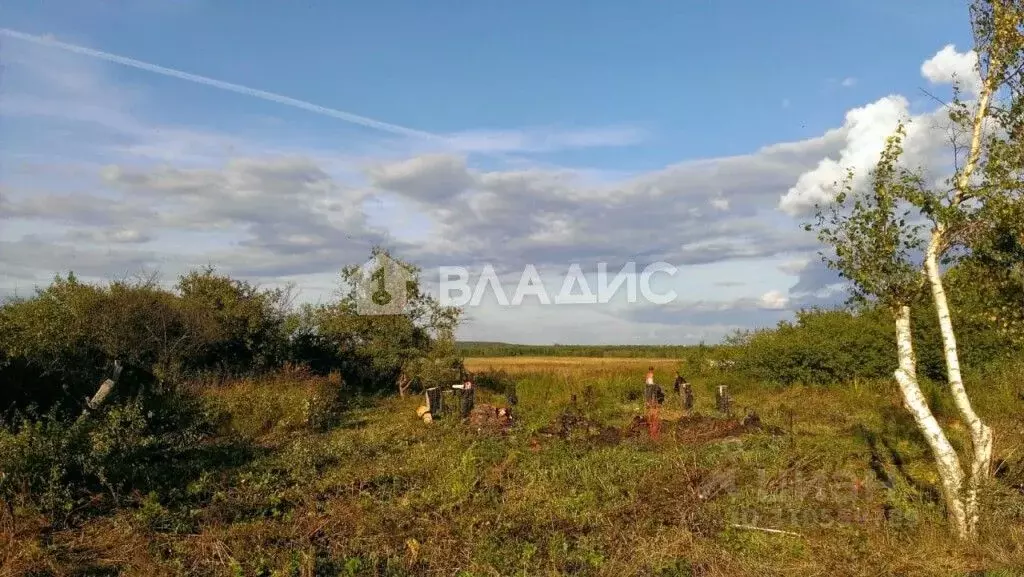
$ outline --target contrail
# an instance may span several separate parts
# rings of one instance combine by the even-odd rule
[[[443,136],[390,123],[318,105],[305,101],[274,93],[214,79],[149,63],[135,59],[56,40],[45,36],[39,36],[0,27],[0,35],[59,49],[195,83],[250,96],[342,120],[354,124],[395,134],[450,144],[450,140]]]

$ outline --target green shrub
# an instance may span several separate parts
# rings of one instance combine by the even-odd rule
[[[266,370],[281,363],[284,353],[283,312],[279,311],[284,293],[255,290],[247,284],[216,276],[209,270],[181,277],[178,294],[159,287],[154,281],[117,281],[103,287],[80,283],[74,275],[59,277],[33,297],[7,303],[0,307],[0,406],[24,408],[34,404],[44,412],[60,404],[75,411],[108,374],[115,358],[128,368],[123,374],[117,390],[136,392],[157,382],[174,383],[212,373],[238,375]]]
[[[823,384],[847,382],[856,379],[870,379],[890,374],[896,358],[895,337],[878,311],[869,311],[857,314],[841,310],[810,310],[798,312],[796,323],[783,322],[775,329],[757,331],[744,337],[736,358],[736,368],[751,378],[764,382],[782,384]]]
[[[278,289],[261,291],[249,283],[214,274],[213,268],[198,272],[192,272],[180,278],[177,288],[180,295],[180,306],[187,317],[195,320],[195,327],[202,343],[201,349],[187,359],[187,365],[192,373],[215,371],[225,376],[236,376],[260,374],[278,366],[286,359],[286,335],[284,330],[289,296],[286,290]]]
[[[798,312],[796,322],[781,322],[776,328],[738,334],[730,339],[735,348],[736,368],[745,376],[762,382],[780,384],[829,384],[891,377],[897,363],[894,322],[889,312],[874,306],[859,310],[805,310]],[[986,304],[975,302],[979,297],[965,280],[952,275],[949,291],[961,365],[965,368],[978,369],[1018,357],[1022,349],[1014,335],[991,329],[992,314],[979,312],[986,310]],[[915,354],[918,364],[918,373],[925,378],[945,382],[946,368],[936,312],[929,295],[923,295],[911,311]]]
[[[492,391],[498,394],[505,395],[515,394],[516,388],[516,378],[505,370],[499,370],[491,369],[473,374],[474,383],[477,387]]]
[[[98,505],[95,496],[106,495],[116,504],[130,490],[145,491],[176,486],[182,481],[173,474],[175,460],[189,454],[199,440],[212,432],[211,423],[194,402],[170,394],[145,400],[137,398],[70,421],[53,411],[35,419],[21,413],[0,427],[0,501],[31,506],[49,515],[54,523],[60,525]]]
[[[285,433],[303,430],[323,431],[338,423],[345,409],[347,392],[329,379],[311,377],[306,371],[300,369],[266,377],[258,380],[240,380],[225,386],[214,387],[206,392],[205,397],[224,417],[224,424],[232,431],[244,437],[256,437],[271,433]]]

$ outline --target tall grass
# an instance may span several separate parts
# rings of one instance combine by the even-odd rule
[[[652,362],[536,361],[481,364],[470,358],[468,367],[515,372],[517,423],[506,435],[480,434],[449,418],[427,425],[415,417],[420,395],[366,402],[342,394],[330,403],[318,404],[338,383],[297,374],[201,388],[211,415],[219,415],[217,433],[199,440],[208,449],[233,447],[232,459],[215,460],[182,481],[177,489],[122,495],[119,505],[78,518],[72,526],[58,527],[32,503],[19,503],[3,512],[0,548],[0,575],[544,575],[981,575],[1008,575],[1024,561],[1024,498],[1012,485],[1023,472],[1018,451],[1022,419],[1013,369],[989,375],[976,393],[985,414],[1001,434],[996,453],[1006,460],[1005,473],[986,493],[989,516],[979,543],[962,548],[947,533],[927,450],[887,381],[867,382],[847,387],[798,386],[770,391],[726,373],[689,377],[696,390],[697,411],[708,419],[688,426],[715,427],[728,421],[713,409],[714,386],[729,383],[739,409],[756,411],[765,422],[763,431],[721,436],[674,436],[668,423],[659,441],[639,435],[606,440],[545,435],[543,428],[569,409],[620,431],[638,411],[644,371]],[[666,386],[674,375],[675,362],[655,363],[657,381]],[[480,388],[478,403],[505,404],[504,393]],[[665,418],[679,420],[678,400],[670,394]],[[750,525],[797,534],[779,534],[744,528]]]

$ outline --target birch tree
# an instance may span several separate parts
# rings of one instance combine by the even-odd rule
[[[1024,3],[1019,0],[979,0],[971,6],[980,89],[974,102],[961,101],[958,90],[949,112],[953,133],[970,135],[964,144],[954,139],[955,170],[945,190],[920,189],[907,197],[931,223],[930,238],[924,255],[924,268],[939,324],[949,389],[962,420],[970,432],[972,451],[969,476],[962,491],[965,525],[957,525],[958,534],[975,536],[980,515],[978,500],[979,489],[990,470],[993,446],[993,431],[976,412],[966,391],[960,364],[956,337],[940,264],[956,246],[987,252],[985,233],[1013,218],[1021,185],[1021,152],[1024,142],[1019,132],[1021,107],[1020,76],[1024,62]]]
[[[906,127],[901,124],[889,139],[872,174],[870,190],[861,191],[854,187],[854,174],[850,171],[833,203],[818,207],[816,223],[805,225],[808,230],[816,229],[820,240],[832,249],[832,254],[822,254],[825,262],[851,283],[852,300],[883,307],[891,312],[895,322],[898,367],[894,374],[906,407],[927,442],[936,462],[945,504],[958,534],[968,534],[967,509],[961,496],[965,475],[956,451],[928,405],[917,376],[917,364],[912,337],[911,306],[926,287],[926,278],[921,272],[923,263],[918,257],[926,247],[922,224],[914,222],[914,210],[904,199],[920,193],[924,186],[922,178],[898,167]]]
[[[1022,175],[1024,151],[1021,76],[1024,71],[1024,2],[1020,0],[977,0],[971,7],[980,88],[974,101],[962,101],[957,90],[948,111],[956,166],[944,189],[927,186],[924,177],[899,165],[905,131],[902,123],[888,142],[873,173],[871,192],[858,193],[852,189],[852,173],[832,205],[818,208],[817,228],[820,239],[835,250],[835,256],[825,261],[853,283],[855,298],[874,300],[893,311],[898,348],[898,368],[894,374],[906,405],[929,445],[935,459],[948,513],[959,538],[975,537],[980,516],[978,493],[991,468],[993,431],[975,411],[964,384],[951,312],[943,281],[942,263],[948,264],[967,249],[983,257],[1000,255],[993,239],[1020,229]],[[972,439],[967,472],[926,402],[918,381],[911,329],[910,304],[927,287],[938,318],[950,394]],[[921,224],[909,224],[924,221],[928,235],[922,235]],[[912,256],[921,253],[920,263]]]

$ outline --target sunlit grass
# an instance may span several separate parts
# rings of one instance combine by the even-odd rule
[[[670,426],[657,442],[641,435],[606,443],[540,434],[577,400],[577,410],[593,421],[622,430],[642,409],[637,398],[648,365],[670,394],[662,417],[675,421],[683,414],[670,385],[679,361],[668,359],[509,358],[469,359],[470,371],[501,370],[516,374],[517,424],[506,436],[479,435],[449,417],[425,425],[414,413],[422,394],[347,405],[330,419],[312,417],[337,408],[312,409],[330,381],[292,378],[236,383],[206,391],[209,401],[229,413],[222,436],[256,446],[246,463],[211,470],[192,480],[179,496],[141,496],[74,529],[45,533],[30,510],[5,517],[0,552],[0,575],[52,574],[201,575],[591,575],[600,576],[663,575],[960,575],[1019,566],[1024,559],[1024,499],[1006,486],[991,490],[984,536],[977,544],[963,546],[950,539],[939,508],[925,493],[934,483],[929,455],[903,410],[890,382],[864,383],[857,387],[798,387],[770,390],[725,373],[687,375],[696,390],[696,412],[717,420],[713,388],[726,383],[734,394],[738,415],[755,410],[766,423],[764,431],[697,442],[673,438]],[[1003,385],[992,385],[1002,408],[990,415],[1000,437],[997,454],[1010,457],[1022,441],[1020,410],[1006,405]],[[478,403],[507,404],[504,395],[480,389]],[[887,490],[871,467],[873,453],[894,485]],[[738,528],[735,524],[790,531],[798,537]]]

